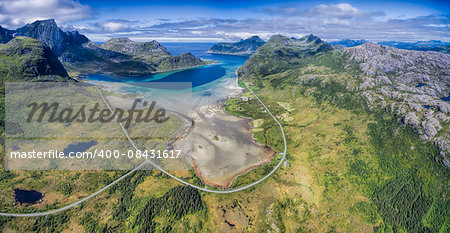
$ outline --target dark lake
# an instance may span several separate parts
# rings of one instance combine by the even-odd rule
[[[445,96],[447,97],[443,97],[440,99],[447,102],[450,101],[450,95]]]
[[[69,152],[73,152],[73,155],[74,157],[77,152],[83,152],[87,150],[93,146],[98,144],[98,142],[94,140],[90,140],[92,141],[84,142],[80,142],[69,144],[64,150],[64,155],[68,156],[71,153]]]
[[[43,198],[43,194],[35,190],[30,190],[14,189],[15,196],[15,200],[22,204],[23,203],[29,203],[33,204],[37,202]]]

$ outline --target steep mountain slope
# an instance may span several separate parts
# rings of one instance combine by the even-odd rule
[[[193,54],[189,53],[185,53],[175,56],[166,57],[166,58],[160,60],[157,67],[160,70],[172,70],[197,66],[205,64],[201,59],[194,56]]]
[[[313,35],[306,36],[299,39],[286,37],[281,35],[273,35],[265,45],[261,46],[239,70],[239,75],[247,76],[251,74],[258,76],[263,76],[280,72],[302,64],[303,64],[305,58],[310,57],[316,54],[329,51],[334,49],[330,45],[324,42],[319,38]],[[275,61],[277,62],[270,62]]]
[[[50,19],[51,20],[39,20],[32,23],[24,26],[15,30],[15,35],[33,38],[39,40],[49,46],[58,57],[66,48],[73,46],[77,46],[89,41],[88,38],[80,34],[76,31],[68,32],[64,32],[59,28],[54,20]]]
[[[5,44],[0,46],[0,75],[2,83],[6,81],[26,81],[33,80],[31,81],[44,80],[68,80],[68,75],[63,66],[48,46],[37,40],[24,37],[17,37]]]
[[[63,32],[57,25],[53,19],[49,20],[40,20],[22,27],[15,30],[0,29],[0,39],[6,41],[11,39],[12,35],[28,37],[36,39],[48,45],[52,51],[64,64],[67,70],[75,75],[82,73],[113,73],[124,76],[131,75],[144,75],[152,72],[191,67],[206,64],[200,59],[191,59],[191,57],[178,57],[174,59],[168,59],[173,57],[164,46],[155,41],[147,42],[134,42],[126,38],[113,38],[101,46],[91,42],[87,37],[76,31]],[[165,64],[159,67],[160,63]],[[168,66],[167,62],[171,63]]]
[[[248,55],[252,54],[260,47],[265,44],[265,41],[260,38],[257,36],[253,36],[244,40],[238,41],[240,42],[230,43],[220,43],[216,44],[210,48],[211,49],[206,52],[219,54],[240,55]]]
[[[134,61],[141,61],[146,63],[150,65],[154,70],[159,71],[164,71],[197,66],[206,64],[205,62],[190,53],[184,53],[177,56],[173,56],[166,48],[156,41],[144,42],[137,42],[133,41],[128,38],[114,38],[109,40],[105,43],[101,45],[101,48],[108,50],[113,51],[131,56]]]
[[[0,43],[3,43],[4,44],[10,41],[13,37],[13,35],[14,31],[7,29],[4,28],[0,26]]]
[[[36,39],[48,45],[54,54],[56,54],[63,63],[69,72],[80,73],[85,73],[108,72],[123,75],[143,75],[155,70],[148,65],[138,61],[134,62],[130,62],[131,56],[103,49],[90,41],[87,37],[78,33],[77,31],[63,32],[57,25],[53,19],[48,20],[41,20],[24,26],[15,30],[15,35],[25,36]]]
[[[130,55],[153,54],[156,56],[169,56],[171,55],[166,48],[154,40],[149,42],[135,42],[127,38],[112,38],[106,42],[101,45],[102,48],[122,53]]]

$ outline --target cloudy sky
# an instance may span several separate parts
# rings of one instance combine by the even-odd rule
[[[450,41],[450,1],[419,0],[411,1],[280,1],[253,0],[245,1],[224,0],[202,1],[157,0],[157,1],[122,0],[0,0],[0,26],[13,29],[36,20],[52,18],[65,30],[77,30],[86,35],[93,41],[105,41],[112,37],[125,36],[140,41],[155,39],[161,41],[212,41],[233,41],[256,34],[267,40],[272,34],[281,34],[298,37],[312,33],[326,40],[351,39],[365,39],[373,41],[393,40],[402,41],[435,40]]]

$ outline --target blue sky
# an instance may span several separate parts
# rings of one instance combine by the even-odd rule
[[[264,0],[254,1],[187,1],[167,0],[161,1],[113,0],[0,0],[0,25],[9,28],[15,28],[38,19],[54,18],[64,30],[77,30],[86,35],[93,41],[105,41],[112,37],[125,36],[135,40],[142,41],[155,39],[161,41],[189,41],[193,42],[208,41],[234,41],[256,34],[267,40],[272,34],[281,34],[298,37],[312,33],[326,40],[351,39],[366,39],[374,41],[390,40],[407,41],[429,40],[433,39],[446,41],[450,41],[450,3],[445,1],[297,1],[268,1]]]

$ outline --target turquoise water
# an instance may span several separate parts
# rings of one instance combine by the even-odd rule
[[[204,91],[210,87],[221,83],[220,80],[230,78],[234,79],[237,68],[243,65],[248,58],[245,56],[239,56],[219,55],[204,53],[215,43],[162,43],[173,55],[178,55],[184,52],[190,52],[196,56],[204,59],[217,61],[220,63],[176,71],[166,72],[137,77],[125,77],[102,74],[92,74],[88,75],[87,79],[93,81],[124,82],[191,82],[192,84],[193,91]]]

